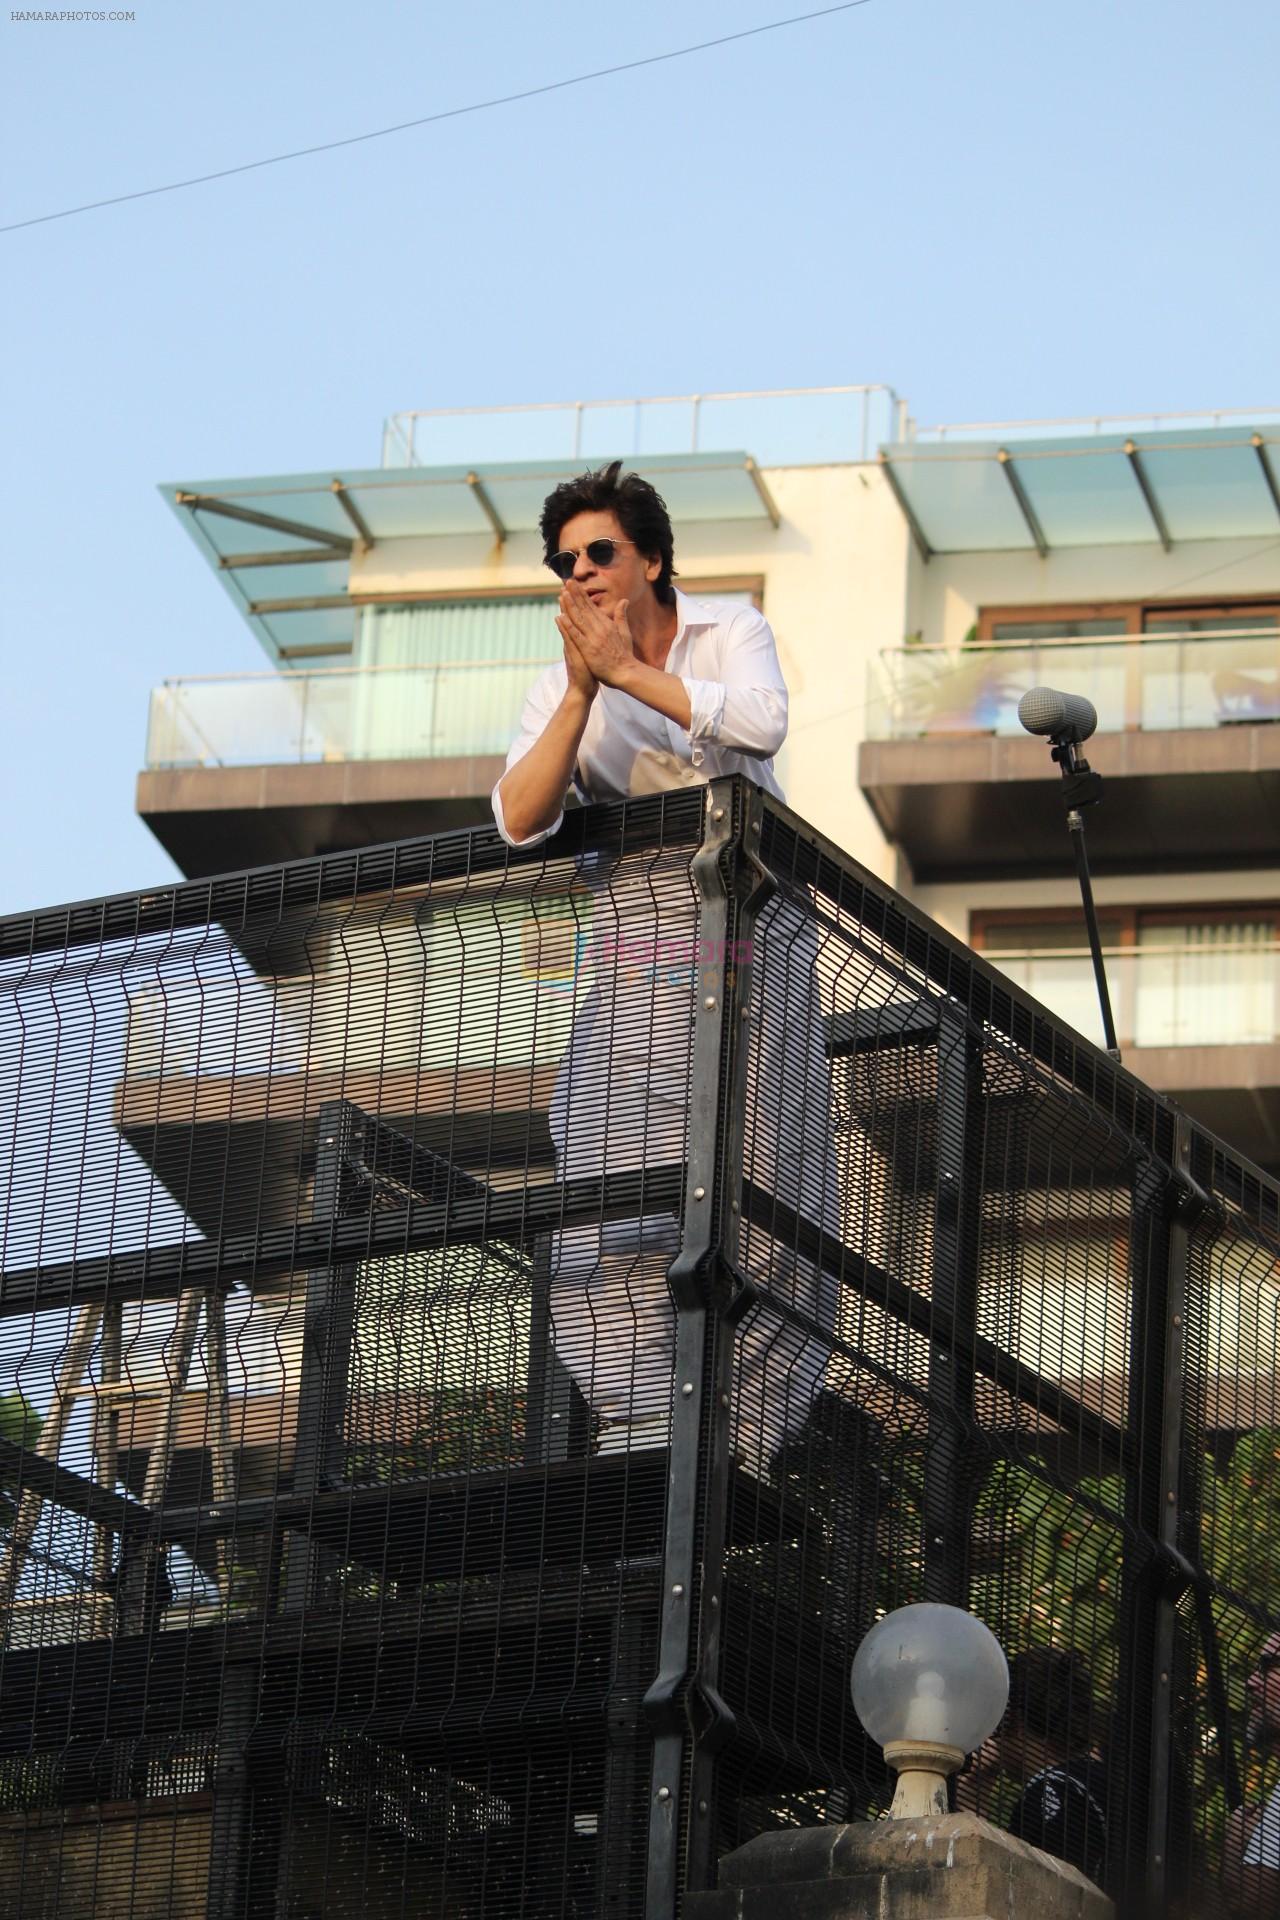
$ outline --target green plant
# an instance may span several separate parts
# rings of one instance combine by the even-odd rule
[[[34,1448],[42,1427],[42,1419],[19,1392],[0,1396],[0,1437],[12,1444],[28,1450]],[[0,1528],[6,1528],[12,1524],[16,1510],[12,1494],[18,1491],[16,1479],[0,1476]]]

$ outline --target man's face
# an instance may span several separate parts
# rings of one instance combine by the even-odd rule
[[[660,560],[645,557],[628,541],[615,514],[611,512],[582,512],[566,522],[561,530],[558,545],[560,550],[577,550],[574,576],[594,604],[609,613],[624,599],[634,606],[651,588],[661,571]],[[606,538],[619,542],[613,563],[606,568],[598,567],[589,559],[586,549],[590,542]]]
[[[1250,1739],[1255,1745],[1268,1747],[1280,1745],[1280,1634],[1272,1634],[1265,1642],[1245,1683],[1249,1711],[1248,1726]]]

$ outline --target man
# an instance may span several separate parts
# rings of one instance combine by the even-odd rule
[[[1224,1839],[1222,1871],[1224,1890],[1239,1920],[1274,1920],[1280,1913],[1280,1785],[1264,1799],[1240,1807],[1231,1814]],[[1248,1706],[1248,1740],[1255,1749],[1265,1753],[1280,1753],[1280,1632],[1269,1635],[1245,1683]]]
[[[557,830],[571,784],[588,800],[655,792],[740,771],[781,800],[772,760],[786,736],[787,695],[769,625],[754,608],[691,601],[674,587],[673,535],[664,504],[653,486],[615,464],[556,488],[545,504],[541,524],[547,563],[564,583],[556,622],[564,644],[564,663],[547,670],[531,690],[505,773],[493,795],[498,828],[514,847],[533,844]]]
[[[754,607],[690,599],[674,587],[673,534],[665,506],[651,484],[615,464],[558,486],[545,503],[541,526],[547,564],[563,582],[557,617],[564,657],[533,685],[492,804],[499,831],[512,847],[534,846],[558,830],[570,784],[585,802],[666,791],[739,771],[781,800],[772,760],[786,733],[787,695],[769,625]],[[686,848],[585,860],[595,904],[594,981],[579,1007],[548,1115],[561,1180],[684,1161],[696,966],[667,965],[661,955],[696,956],[697,922]],[[680,1240],[674,1214],[571,1228],[553,1238],[550,1316],[556,1347],[598,1417],[602,1450],[665,1443],[668,1434],[674,1323],[666,1273]],[[813,962],[818,950],[813,921],[781,894],[768,904],[757,926],[756,1023],[748,1076],[747,1169],[751,1177],[830,1232],[838,1232],[837,1184],[829,1121],[830,1088]],[[825,1362],[824,1347],[765,1306],[739,1336],[735,1434],[740,1457],[761,1472],[782,1440],[804,1422]],[[757,1230],[748,1252],[752,1279],[823,1328],[835,1325],[834,1286],[812,1267]]]
[[[1095,1709],[1091,1679],[1081,1654],[1076,1649],[1036,1647],[1016,1655],[1010,1662],[1010,1696],[1002,1722],[957,1782],[957,1804],[965,1811],[983,1812],[989,1784],[998,1774],[1019,1783],[1020,1792],[1005,1821],[1007,1832],[1078,1867],[1096,1882],[1101,1882],[1106,1864],[1106,1788],[1104,1768],[1094,1733]]]

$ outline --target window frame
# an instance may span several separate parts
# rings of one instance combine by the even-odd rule
[[[1120,926],[1119,939],[1104,945],[1104,952],[1117,957],[1118,974],[1109,981],[1119,1041],[1124,1049],[1137,1049],[1137,984],[1126,961],[1139,952],[1141,930],[1194,922],[1207,925],[1270,922],[1273,941],[1280,945],[1280,900],[1272,899],[1263,901],[1213,902],[1174,905],[1098,907],[1099,919]],[[1070,927],[1075,931],[1084,931],[1084,912],[1079,905],[1036,908],[971,909],[970,916],[969,945],[995,968],[1016,949],[992,948],[988,943],[989,931],[1000,926]],[[1259,1043],[1227,1039],[1220,1045],[1250,1045]],[[1080,946],[1081,956],[1087,956],[1087,945]]]
[[[1037,643],[1015,640],[1002,643],[994,630],[1001,623],[1032,623],[1045,625],[1059,620],[1064,624],[1080,620],[1125,620],[1127,637],[1140,640],[1149,636],[1145,623],[1150,616],[1164,618],[1184,612],[1189,618],[1217,617],[1228,618],[1233,614],[1274,613],[1280,627],[1280,595],[1273,593],[1224,600],[1219,596],[1071,602],[984,605],[978,608],[976,638],[979,644],[1021,646]]]
[[[1270,921],[1280,939],[1280,901],[1272,899],[1148,906],[1112,906],[1097,903],[1098,920],[1119,924],[1121,930],[1120,949],[1137,948],[1139,928],[1143,926],[1178,925],[1192,920],[1208,924],[1227,924],[1238,921]],[[990,959],[1002,950],[986,945],[987,930],[1004,925],[1061,926],[1084,927],[1084,915],[1080,905],[1047,907],[971,909],[969,919],[969,946]]]

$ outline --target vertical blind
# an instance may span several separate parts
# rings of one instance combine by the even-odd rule
[[[356,677],[352,753],[359,758],[439,757],[504,753],[515,731],[525,691],[539,670],[560,657],[561,643],[554,622],[555,598],[545,595],[523,599],[470,600],[362,610],[353,664],[381,670]]]
[[[1135,1042],[1139,1047],[1202,1044],[1245,1044],[1271,1041],[1277,1035],[1276,1005],[1277,953],[1274,921],[1270,920],[1140,925],[1138,929],[1139,981],[1135,1014]]]
[[[545,594],[521,598],[468,599],[362,610],[352,659],[356,669],[379,669],[354,674],[350,756],[361,759],[446,757],[505,754],[514,735],[527,689],[543,668],[561,659],[562,646],[555,623],[556,595]],[[749,591],[716,593],[716,601],[751,604]]]

